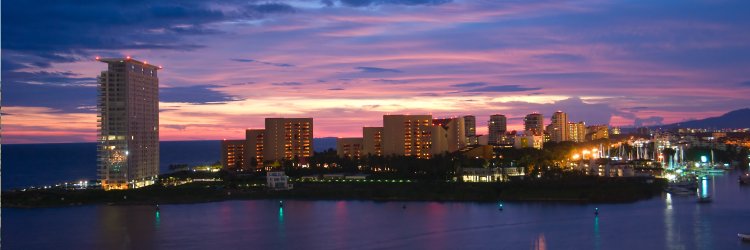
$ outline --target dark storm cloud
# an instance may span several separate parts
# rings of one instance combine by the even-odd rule
[[[16,24],[3,27],[3,49],[22,51],[42,56],[54,54],[83,54],[82,49],[125,49],[138,48],[191,50],[202,46],[185,42],[181,38],[166,34],[153,33],[159,29],[171,29],[186,33],[200,34],[206,31],[196,27],[228,18],[223,12],[211,9],[202,1],[177,1],[169,2],[135,1],[122,2],[106,1],[95,1],[84,3],[73,1],[20,1],[4,6],[3,21]],[[194,28],[180,28],[181,26]]]
[[[192,86],[160,88],[160,93],[159,100],[165,102],[181,102],[197,104],[209,104],[222,103],[239,100],[238,98],[230,95],[228,95],[214,89],[220,86],[214,85],[196,85]]]
[[[277,83],[271,83],[271,85],[278,86],[298,86],[303,85],[302,83],[298,82],[281,82]]]
[[[167,124],[160,124],[161,127],[169,128],[179,130],[184,130],[188,127],[186,125],[182,125],[172,124],[173,125]]]
[[[65,112],[81,112],[80,107],[83,107],[95,105],[97,92],[96,87],[86,86],[66,86],[42,84],[31,84],[20,82],[3,81],[3,106],[23,106],[46,107]]]
[[[360,70],[360,72],[365,73],[402,73],[402,71],[395,69],[382,68],[374,67],[357,67],[354,69]]]
[[[384,79],[375,79],[374,82],[378,82],[388,84],[406,84],[411,82],[412,81],[406,80],[402,80]]]
[[[4,81],[12,83],[22,83],[40,85],[53,85],[62,87],[67,86],[95,86],[96,82],[96,78],[92,77],[81,77],[79,74],[71,72],[55,72],[47,71],[25,72],[11,71],[3,75]]]
[[[484,92],[519,92],[526,91],[539,90],[542,88],[536,87],[523,87],[519,85],[497,85],[493,86],[487,86],[465,90],[462,92],[479,92],[477,93]]]
[[[543,114],[546,120],[552,114],[559,110],[568,113],[569,121],[583,121],[590,125],[597,124],[609,124],[611,120],[612,116],[618,116],[630,119],[636,119],[635,115],[631,113],[622,111],[615,108],[604,102],[594,103],[588,103],[577,97],[572,97],[567,99],[556,101],[552,103],[542,103],[544,104],[521,102],[505,102],[493,103],[493,105],[506,106],[510,106],[517,110],[525,110],[528,112],[539,112]]]
[[[295,12],[295,10],[291,5],[280,3],[265,3],[263,4],[252,4],[247,6],[247,9],[253,11],[261,13],[290,13]]]
[[[390,4],[397,5],[437,5],[447,3],[452,1],[448,0],[341,0],[340,2],[345,5],[350,6],[357,7],[361,7],[375,5],[386,5]],[[334,5],[332,1],[324,1],[322,2],[328,6]]]
[[[644,110],[648,109],[648,107],[640,106],[636,106],[638,107],[621,108],[624,110],[633,111],[637,111]]]
[[[258,19],[270,14],[295,12],[293,6],[281,3],[275,3],[247,4],[248,1],[228,1],[223,4],[238,7],[224,11],[216,9],[208,1],[190,0],[148,1],[141,0],[127,1],[91,1],[83,2],[72,0],[50,1],[32,0],[30,1],[17,1],[3,6],[2,22],[15,24],[3,26],[2,33],[2,46],[4,57],[7,53],[24,55],[18,62],[28,67],[47,68],[53,63],[70,62],[92,57],[90,50],[108,50],[139,49],[174,50],[186,51],[204,48],[206,44],[196,44],[187,37],[198,35],[215,35],[223,32],[207,26],[223,21]],[[3,67],[3,74],[14,69]],[[122,56],[115,53],[110,56]]]
[[[65,112],[80,112],[80,107],[95,105],[96,95],[96,79],[91,77],[82,77],[78,74],[70,72],[54,72],[46,71],[28,72],[8,71],[3,73],[3,106],[33,106],[53,108]],[[8,61],[11,68],[16,67],[13,62]],[[5,71],[6,64],[5,60],[3,66]]]
[[[521,79],[551,80],[571,80],[580,79],[584,80],[597,79],[601,79],[608,76],[611,76],[611,74],[598,72],[567,72],[563,73],[544,73],[522,74],[514,76],[515,77]]]
[[[558,62],[581,62],[586,61],[586,58],[578,55],[562,53],[549,53],[551,54],[546,54],[534,56],[534,58],[551,61]]]
[[[256,63],[273,66],[282,67],[294,67],[294,65],[285,63],[277,63],[273,62],[261,61],[253,59],[241,59],[238,58],[234,59],[230,59],[230,60],[238,62],[255,63]]]
[[[483,86],[487,85],[487,83],[481,82],[467,82],[469,83],[454,84],[449,86],[453,87],[466,88]]]
[[[634,121],[634,126],[637,127],[648,126],[659,125],[663,124],[663,122],[664,118],[659,116],[650,116],[652,117],[642,118],[636,118]]]

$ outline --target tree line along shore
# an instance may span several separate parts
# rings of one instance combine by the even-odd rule
[[[231,200],[274,199],[315,200],[345,200],[478,202],[525,201],[591,203],[619,203],[632,202],[652,197],[661,193],[666,185],[666,180],[651,178],[605,178],[589,176],[568,175],[554,180],[544,179],[517,180],[498,183],[472,183],[420,180],[422,181],[360,182],[311,182],[299,181],[293,182],[294,188],[290,190],[268,190],[258,181],[241,182],[233,181],[205,182],[195,182],[177,186],[155,185],[139,189],[108,191],[97,189],[46,189],[5,191],[2,195],[2,204],[6,207],[28,208],[35,207],[53,207],[77,205],[146,205],[212,202]]]

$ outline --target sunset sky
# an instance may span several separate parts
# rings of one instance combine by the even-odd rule
[[[2,143],[38,143],[94,141],[96,136],[96,76],[107,67],[93,57],[130,57],[165,67],[160,73],[160,140],[206,140],[243,138],[245,129],[263,127],[263,117],[315,117],[315,137],[342,136],[361,136],[361,126],[381,126],[383,114],[431,114],[438,117],[475,114],[479,133],[485,133],[489,115],[499,113],[508,116],[510,129],[520,129],[523,115],[532,112],[543,112],[546,122],[555,110],[564,110],[573,121],[621,126],[652,125],[720,115],[728,111],[750,106],[750,0],[604,1],[397,0],[225,1],[218,3],[200,0],[145,1],[2,1]]]

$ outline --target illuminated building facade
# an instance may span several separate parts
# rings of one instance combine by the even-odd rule
[[[263,168],[263,161],[264,137],[265,129],[247,129],[245,136],[245,144],[246,142],[245,151],[245,159],[243,168],[250,170],[259,170]]]
[[[561,111],[558,111],[553,114],[551,118],[551,122],[547,132],[550,134],[550,140],[556,142],[569,141],[569,135],[568,118],[567,114]]]
[[[158,77],[157,72],[161,67],[128,58],[120,58],[96,59],[101,62],[107,63],[108,67],[106,71],[102,71],[98,77],[98,100],[97,104],[98,116],[97,174],[104,190],[136,188],[153,184],[159,173],[159,136]]]
[[[263,161],[297,160],[304,161],[313,154],[313,118],[265,118],[265,129],[263,137]]]
[[[382,146],[383,140],[383,127],[363,127],[363,140],[362,144],[363,144],[362,154],[365,155],[382,156],[383,152]]]
[[[488,123],[488,133],[489,137],[487,142],[492,145],[496,145],[500,144],[507,131],[507,120],[506,116],[498,114],[490,115],[490,119]]]
[[[595,125],[587,127],[587,132],[586,139],[589,140],[608,139],[609,137],[609,130],[608,125]]]
[[[544,140],[543,136],[530,135],[526,135],[520,136],[517,135],[514,140],[514,148],[531,148],[542,149],[544,141]]]
[[[469,145],[477,145],[478,143],[478,138],[476,135],[476,117],[472,115],[465,115],[467,116],[463,116],[464,123],[464,127],[466,140]]]
[[[222,154],[221,163],[224,169],[231,170],[239,170],[243,168],[245,164],[245,160],[246,140],[224,140],[221,142],[222,146]]]
[[[395,155],[414,156],[412,157],[427,159],[431,157],[432,129],[432,115],[383,115],[383,155]]]
[[[619,127],[612,127],[611,130],[611,134],[614,135],[620,135],[621,133],[621,128]]]
[[[544,124],[543,115],[538,113],[533,113],[525,116],[524,121],[524,126],[525,134],[531,135],[535,135],[540,136],[544,134]]]
[[[568,125],[569,141],[578,142],[585,142],[586,140],[587,129],[585,124],[583,121],[577,122],[579,123],[569,122]]]
[[[468,138],[466,137],[465,126],[465,121],[463,117],[456,117],[450,118],[433,119],[433,138],[432,142],[433,148],[432,153],[441,153],[445,151],[454,152],[466,147],[468,144]],[[439,151],[435,149],[440,149]]]
[[[337,155],[342,158],[347,158],[358,159],[362,156],[363,142],[363,138],[337,138],[336,142],[337,148]]]

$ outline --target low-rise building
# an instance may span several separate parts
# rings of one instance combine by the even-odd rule
[[[337,138],[336,142],[337,146],[337,155],[342,158],[349,158],[358,159],[362,156],[363,146],[363,138]]]
[[[293,185],[289,184],[289,177],[282,171],[270,171],[272,172],[267,172],[267,186],[265,186],[269,189],[276,190],[285,190],[292,189]]]
[[[245,140],[223,140],[221,144],[222,154],[221,163],[224,169],[233,170],[241,170],[245,164]]]
[[[524,135],[522,136],[516,136],[514,140],[514,147],[517,148],[531,148],[542,149],[544,141],[544,137],[543,136],[533,135]]]
[[[463,168],[462,179],[465,182],[497,182],[504,181],[503,175],[501,173],[498,168]]]

